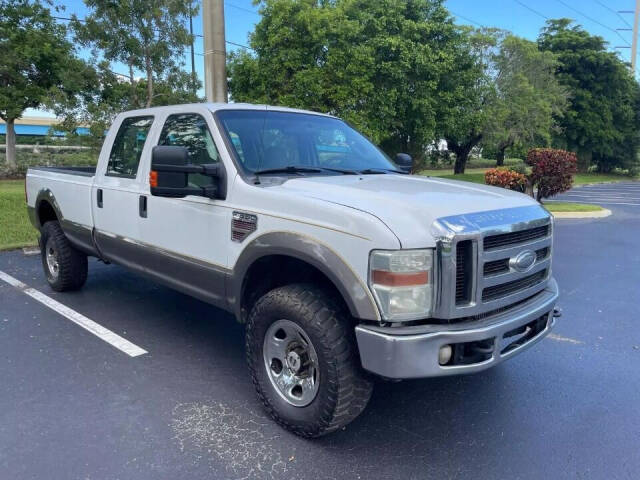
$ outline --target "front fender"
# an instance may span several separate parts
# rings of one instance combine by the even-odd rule
[[[341,294],[350,311],[351,315],[359,319],[374,320],[381,320],[374,300],[368,288],[350,266],[346,260],[328,246],[316,239],[301,234],[289,232],[270,232],[257,237],[245,247],[238,259],[228,280],[227,289],[227,300],[233,308],[237,318],[241,318],[241,299],[243,298],[244,280],[249,269],[256,260],[269,255],[280,255],[292,257],[305,262],[311,265],[323,273],[335,286]]]

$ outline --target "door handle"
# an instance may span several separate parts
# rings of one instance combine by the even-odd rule
[[[143,195],[139,195],[139,213],[140,217],[145,218],[147,217],[147,197]]]
[[[101,189],[97,189],[97,204],[98,208],[103,208],[103,190]]]

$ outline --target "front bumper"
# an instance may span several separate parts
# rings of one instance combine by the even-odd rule
[[[444,325],[426,325],[418,327],[381,327],[362,325],[356,326],[356,334],[362,365],[367,370],[385,377],[399,379],[418,378],[471,373],[487,369],[517,354],[536,343],[549,333],[555,322],[553,312],[558,296],[558,287],[555,279],[550,279],[546,289],[532,299],[509,310],[478,321]],[[456,363],[455,359],[447,365],[439,365],[439,353],[442,346],[449,345],[477,344],[489,345],[488,352],[477,362]]]

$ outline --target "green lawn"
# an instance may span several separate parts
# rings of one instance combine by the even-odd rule
[[[484,173],[488,168],[466,168],[465,174],[453,175],[450,170],[434,170],[430,169],[421,171],[420,174],[430,176],[466,181],[484,184]],[[574,185],[579,185],[614,182],[622,182],[626,181],[637,180],[623,175],[592,173],[579,173],[574,178]]]
[[[544,203],[544,207],[551,212],[587,212],[600,211],[604,209],[597,205],[566,202],[551,202],[547,203]]]
[[[0,180],[0,250],[4,250],[37,244],[38,233],[31,224],[28,218],[24,194],[24,180]]]

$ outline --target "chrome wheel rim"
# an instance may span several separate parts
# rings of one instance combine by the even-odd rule
[[[314,400],[319,388],[319,376],[318,359],[315,349],[308,336],[300,326],[291,321],[282,319],[275,322],[270,326],[266,333],[263,344],[263,353],[264,365],[271,383],[278,394],[288,403],[297,407],[303,407],[308,405]]]
[[[53,279],[57,279],[59,272],[58,253],[51,238],[46,242],[45,251],[45,255],[48,271],[50,275]]]

